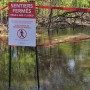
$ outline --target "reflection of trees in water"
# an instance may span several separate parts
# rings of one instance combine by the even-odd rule
[[[43,82],[44,87],[43,90],[61,90],[59,89],[64,90],[71,90],[71,89],[73,90],[73,88],[78,88],[75,90],[79,89],[77,90],[82,90],[82,74],[79,67],[78,63],[74,62],[76,63],[75,66],[74,68],[73,66],[73,71],[70,71],[68,63],[70,62],[68,61],[76,58],[73,58],[73,54],[71,57],[67,57],[69,56],[65,55],[64,50],[63,52],[61,48],[60,47],[62,46],[58,45],[59,46],[55,45],[57,46],[48,47],[44,48],[46,47],[39,48],[40,52],[39,51],[40,65],[40,78],[41,76],[44,81]],[[75,47],[74,49],[76,49]]]
[[[43,90],[63,90],[73,90],[75,87],[75,90],[83,90],[83,79],[82,72],[80,66],[81,61],[78,60],[81,58],[79,58],[82,54],[82,52],[84,56],[83,58],[84,62],[83,60],[84,65],[87,59],[87,62],[89,62],[90,51],[89,49],[90,43],[83,42],[80,42],[76,43],[66,43],[58,45],[50,46],[52,47],[38,47],[40,65],[39,69],[40,71],[40,75],[41,89],[43,86]],[[14,55],[12,62],[12,82],[13,86],[18,87],[16,86],[21,86],[20,89],[29,87],[31,86],[25,84],[28,84],[28,80],[34,83],[35,86],[35,81],[34,81],[36,73],[35,70],[35,48],[25,47],[18,47],[18,49],[14,48],[12,49],[13,57]],[[7,76],[8,70],[8,55],[9,55],[8,51],[8,47],[4,46],[5,45],[0,44],[1,45],[0,54],[1,54],[0,61],[0,80],[1,82],[0,82],[1,90],[5,90],[3,88],[8,84],[4,82],[8,82],[8,74]],[[73,66],[73,70],[71,69],[70,71],[70,67],[69,65],[71,62],[71,66],[72,68]],[[75,68],[73,65],[75,60]],[[89,70],[88,68],[87,70]]]

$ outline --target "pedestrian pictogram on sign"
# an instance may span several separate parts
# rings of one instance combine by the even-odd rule
[[[27,32],[23,29],[19,29],[17,32],[17,36],[21,39],[23,39],[27,36]]]

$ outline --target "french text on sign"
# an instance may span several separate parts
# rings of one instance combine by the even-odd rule
[[[10,2],[9,5],[9,17],[16,18],[35,18],[36,17],[35,12],[36,6],[35,8],[35,3],[33,2],[28,3],[26,2]]]
[[[36,45],[36,23],[35,8],[36,10],[35,6],[35,2],[26,2],[28,3],[24,2],[12,2],[10,3],[9,4],[9,26],[8,24],[9,30],[9,34],[8,32],[9,37],[8,42],[9,40],[9,45],[20,46],[30,46],[35,47]]]

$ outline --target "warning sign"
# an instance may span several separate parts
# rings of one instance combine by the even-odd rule
[[[36,46],[36,26],[35,11],[35,2],[27,2],[29,3],[23,2],[14,2],[16,3],[11,2],[10,4],[9,2],[9,26],[8,24],[9,28],[9,34],[8,32],[9,38],[9,45],[22,46]]]
[[[35,18],[35,3],[33,2],[27,2],[29,3],[25,2],[10,2],[9,5],[9,17],[12,18],[10,17],[15,18]]]

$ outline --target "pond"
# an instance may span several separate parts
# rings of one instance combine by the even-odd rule
[[[38,36],[37,34],[38,54],[39,68],[40,86],[40,90],[90,90],[90,47],[90,39],[80,40],[77,42],[63,42],[66,40],[75,39],[79,37],[89,37],[90,31],[89,29],[90,27],[84,27],[79,26],[81,27],[68,28],[50,31],[50,36],[48,36],[48,34],[47,29],[43,28],[42,27],[37,30]],[[33,47],[12,47],[12,67],[11,72],[12,70],[11,79],[11,86],[12,90],[37,90],[37,86],[36,65],[36,61],[35,48]],[[4,90],[8,89],[8,83],[9,85],[8,79],[8,75],[9,75],[8,71],[9,67],[9,46],[6,45],[1,42],[0,43],[0,67],[0,90]],[[48,44],[47,46],[44,46],[45,43],[50,42],[58,42],[60,41],[64,43],[59,43],[57,44],[53,43],[52,45]],[[39,46],[39,44],[41,45],[42,43],[42,46]]]

